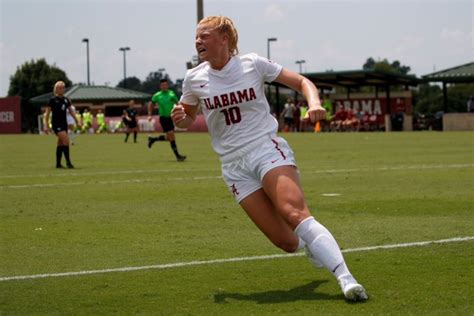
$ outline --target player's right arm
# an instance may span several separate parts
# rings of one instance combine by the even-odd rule
[[[198,109],[198,106],[189,105],[187,104],[180,103],[174,107],[171,113],[171,117],[175,125],[180,128],[187,128],[192,125],[196,118]]]
[[[49,131],[49,121],[50,111],[50,107],[47,107],[45,111],[44,120],[43,122],[44,128],[43,128],[45,133],[47,134]]]

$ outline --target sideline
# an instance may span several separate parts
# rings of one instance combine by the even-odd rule
[[[240,257],[235,258],[194,261],[173,263],[153,265],[144,266],[128,267],[116,268],[97,270],[88,270],[72,272],[41,274],[17,276],[12,276],[0,277],[0,282],[16,280],[23,280],[45,278],[62,277],[86,275],[97,274],[121,272],[125,272],[154,269],[169,269],[190,266],[195,266],[247,261],[266,260],[280,258],[287,258],[291,257],[304,256],[305,254],[301,252],[300,253],[288,254],[279,254],[258,256]],[[458,237],[447,239],[406,243],[393,244],[346,249],[341,251],[344,253],[370,251],[382,249],[390,249],[423,246],[434,244],[443,244],[448,243],[469,241],[474,240],[474,236],[467,237]]]

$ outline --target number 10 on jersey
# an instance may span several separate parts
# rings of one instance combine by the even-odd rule
[[[224,114],[226,125],[230,125],[238,123],[241,121],[241,117],[240,108],[238,107],[232,107],[230,108],[221,110],[220,112]]]

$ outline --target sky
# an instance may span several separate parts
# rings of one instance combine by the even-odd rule
[[[474,61],[474,0],[323,0],[204,0],[204,15],[225,15],[232,19],[239,33],[239,49],[241,54],[252,52],[267,56],[267,38],[276,37],[278,41],[270,43],[271,59],[293,71],[299,71],[296,60],[306,60],[302,67],[303,72],[313,72],[361,69],[367,58],[396,60],[411,67],[411,73],[419,76]],[[143,81],[150,72],[163,68],[172,80],[184,78],[187,63],[195,55],[194,40],[197,17],[195,0],[0,0],[0,96],[7,96],[11,77],[19,66],[30,60],[42,58],[64,70],[73,83],[87,82],[86,44],[82,42],[82,38],[90,38],[90,76],[92,84],[116,86],[123,77],[123,54],[118,48],[127,46],[132,49],[126,53],[127,77],[134,76]]]

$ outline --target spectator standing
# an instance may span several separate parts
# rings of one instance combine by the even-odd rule
[[[284,122],[284,131],[287,132],[292,131],[294,119],[295,105],[292,99],[288,97],[287,102],[284,106],[284,110],[282,111],[281,116],[283,116]]]

